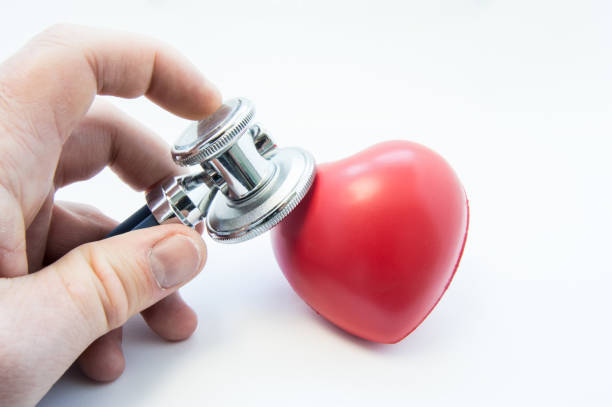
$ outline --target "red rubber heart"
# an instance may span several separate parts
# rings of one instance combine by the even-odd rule
[[[377,145],[344,160],[319,166],[313,187],[305,199],[272,233],[274,252],[284,274],[297,294],[317,312],[341,328],[355,335],[375,342],[388,343],[398,342],[415,329],[433,309],[447,288],[459,263],[467,235],[468,223],[468,203],[463,187],[453,170],[443,158],[426,147],[406,141],[393,141]]]

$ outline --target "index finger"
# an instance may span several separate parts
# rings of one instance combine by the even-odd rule
[[[80,118],[86,113],[96,93],[131,98],[143,95],[170,112],[189,119],[200,119],[213,112],[221,104],[219,92],[186,58],[169,46],[142,36],[71,25],[59,25],[48,29],[33,39],[17,54],[5,63],[0,71],[0,89],[6,98],[23,110],[23,106],[37,110],[28,114],[36,114],[38,118],[31,118],[35,125],[45,116],[52,122],[62,141],[66,139]]]

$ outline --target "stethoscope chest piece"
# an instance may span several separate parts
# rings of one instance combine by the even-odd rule
[[[276,170],[269,181],[250,197],[239,201],[234,201],[221,194],[216,195],[209,209],[206,221],[207,228],[210,236],[216,240],[228,242],[238,242],[250,239],[270,229],[276,225],[296,207],[309,190],[314,178],[314,162],[311,156],[303,150],[296,148],[285,148],[278,151],[269,158],[276,165]]]
[[[299,148],[278,148],[261,126],[252,123],[255,111],[253,104],[246,99],[238,98],[227,101],[211,116],[190,126],[177,141],[172,150],[173,159],[178,164],[184,166],[200,165],[202,171],[190,178],[201,180],[209,190],[206,199],[199,198],[201,202],[187,202],[193,207],[198,207],[198,215],[205,219],[208,232],[213,239],[227,243],[239,242],[250,239],[270,229],[278,223],[296,207],[309,190],[314,180],[315,164],[313,157],[306,151]],[[173,207],[174,213],[181,210]]]

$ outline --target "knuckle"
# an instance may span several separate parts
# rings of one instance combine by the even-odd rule
[[[4,132],[12,131],[15,124],[23,121],[23,113],[21,112],[22,108],[16,98],[14,86],[14,80],[11,76],[15,69],[11,65],[11,61],[6,61],[0,68],[0,125],[1,123]]]
[[[78,251],[82,261],[86,264],[90,272],[89,274],[94,288],[95,295],[98,305],[104,316],[107,330],[111,330],[120,326],[129,319],[132,300],[125,283],[122,279],[121,274],[108,260],[106,255],[96,248],[94,244],[87,244],[80,247]],[[83,301],[92,301],[88,298]]]
[[[23,254],[25,257],[26,250],[25,231],[19,204],[13,193],[9,189],[3,185],[1,178],[0,180],[0,229],[6,236],[0,240],[0,260],[4,265],[8,264],[15,265],[7,259]],[[0,275],[12,275],[20,270],[0,269]],[[0,166],[0,174],[2,174],[2,169]]]
[[[52,44],[65,45],[69,44],[72,41],[74,41],[74,34],[77,29],[76,25],[65,23],[57,23],[48,27],[35,37],[35,40],[50,43]]]
[[[79,61],[80,56],[76,42],[79,38],[73,26],[60,24],[48,28],[35,36],[16,54],[3,63],[0,69],[0,117],[3,127],[9,127],[9,133],[23,139],[38,140],[46,138],[50,132],[58,136],[62,134],[57,125],[58,120],[55,102],[49,106],[39,102],[40,95],[54,88],[50,86],[62,77],[70,75],[63,68]],[[59,105],[67,103],[61,99],[57,99]]]
[[[10,113],[14,110],[14,104],[10,96],[11,92],[9,83],[0,70],[0,109],[0,113],[3,113],[2,116],[5,116],[10,117]],[[3,118],[2,122],[4,122],[4,117]]]

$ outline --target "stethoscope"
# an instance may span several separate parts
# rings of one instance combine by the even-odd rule
[[[214,113],[206,119],[191,124],[177,140],[171,151],[174,162],[184,167],[201,166],[196,173],[166,178],[146,194],[147,204],[122,223],[110,233],[108,237],[134,230],[176,221],[191,227],[205,221],[208,234],[215,240],[227,243],[245,241],[266,232],[277,224],[294,209],[310,189],[314,179],[315,163],[311,154],[299,148],[278,148],[261,126],[253,122],[255,111],[253,103],[244,98],[236,98],[227,101]]]

